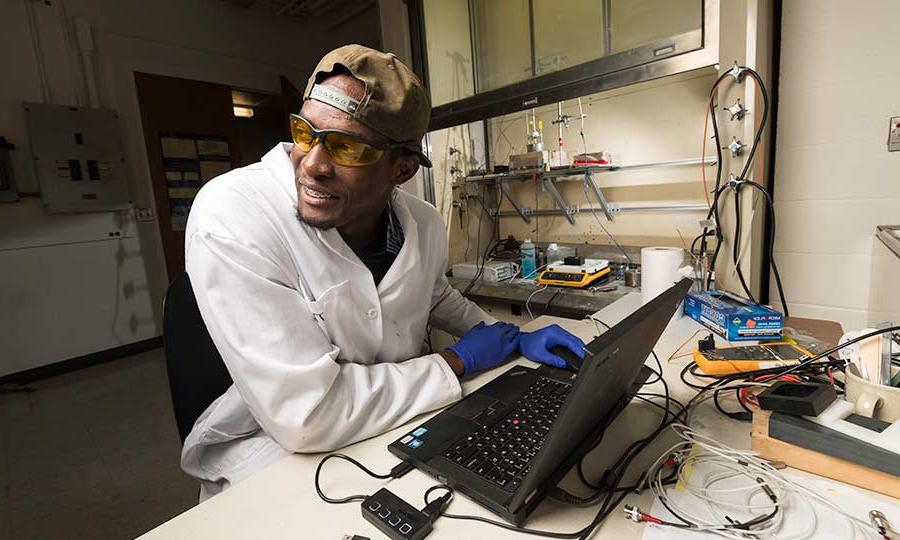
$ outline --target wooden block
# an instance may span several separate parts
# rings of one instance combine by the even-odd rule
[[[797,446],[769,437],[768,430],[769,411],[755,411],[753,417],[751,439],[751,449],[759,453],[761,457],[769,460],[780,461],[791,467],[894,497],[900,499],[900,477],[872,469],[818,452]]]

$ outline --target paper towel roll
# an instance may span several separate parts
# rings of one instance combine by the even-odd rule
[[[641,250],[641,287],[642,303],[645,304],[672,286],[682,278],[679,272],[684,260],[684,249],[675,247],[646,247]]]

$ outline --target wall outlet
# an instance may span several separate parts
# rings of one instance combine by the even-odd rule
[[[154,213],[152,208],[146,207],[148,208],[135,208],[135,219],[138,221],[143,221],[145,222],[154,220]]]
[[[890,122],[888,142],[888,152],[900,151],[900,116],[890,118]]]

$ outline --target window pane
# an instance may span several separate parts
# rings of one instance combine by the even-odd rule
[[[612,54],[644,45],[655,40],[675,36],[702,27],[702,16],[703,0],[611,0],[610,16],[612,41]]]
[[[468,0],[424,0],[423,5],[424,12],[429,84],[433,107],[474,95],[474,88],[468,4]]]
[[[474,22],[476,50],[476,68],[479,93],[531,78],[532,74],[528,0],[474,0]]]
[[[600,58],[603,54],[602,2],[598,0],[534,0],[535,54],[536,74],[541,75]]]

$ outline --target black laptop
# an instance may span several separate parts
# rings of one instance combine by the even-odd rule
[[[515,366],[388,446],[390,452],[473,499],[512,523],[521,524],[544,497],[548,489],[556,485],[574,464],[596,444],[604,429],[627,404],[648,375],[642,366],[690,287],[691,280],[685,278],[586,345],[584,360],[577,373],[542,365],[538,367]],[[558,347],[552,351],[570,360],[575,357],[566,349]]]

